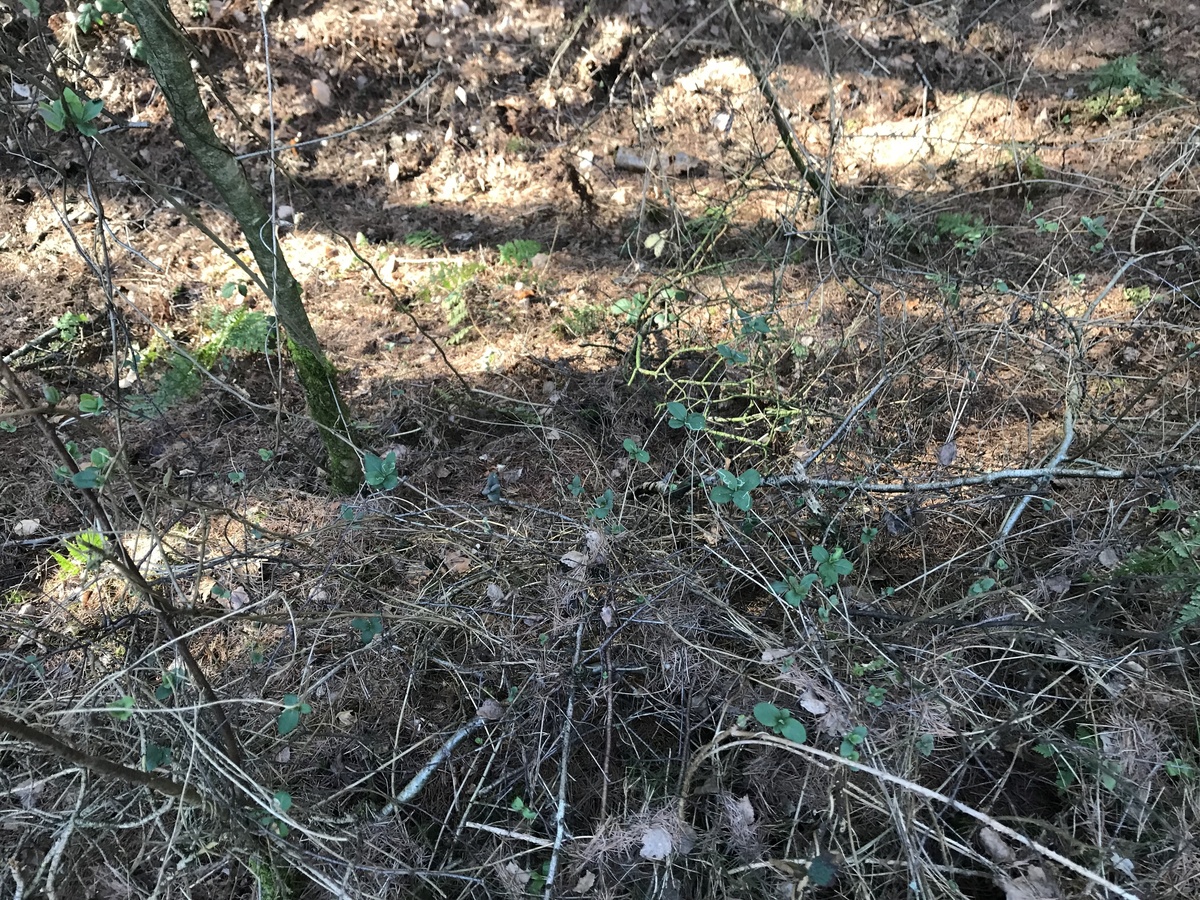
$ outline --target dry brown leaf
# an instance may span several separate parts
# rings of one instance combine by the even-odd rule
[[[450,574],[464,574],[470,570],[471,566],[471,558],[461,551],[455,548],[447,548],[444,553],[442,563]]]
[[[946,441],[939,449],[937,455],[937,459],[940,466],[947,467],[953,463],[957,455],[957,444],[953,441]]]
[[[481,718],[490,721],[496,721],[500,719],[504,716],[505,710],[502,704],[493,699],[489,698],[484,700],[477,709],[476,715]]]
[[[40,526],[40,520],[36,519],[24,519],[17,522],[13,527],[13,532],[16,537],[27,537],[35,533]]]
[[[321,106],[328,107],[332,105],[332,99],[331,90],[328,84],[320,79],[313,79],[310,84],[310,89],[313,97]]]
[[[587,871],[581,875],[572,889],[572,893],[579,894],[585,894],[590,892],[594,885],[596,880],[596,874],[591,871]]]

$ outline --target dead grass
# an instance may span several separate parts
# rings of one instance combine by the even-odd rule
[[[0,256],[15,347],[54,323],[67,285],[92,324],[71,341],[53,336],[10,361],[28,394],[53,384],[65,397],[48,415],[61,440],[114,451],[100,501],[118,531],[98,556],[78,542],[95,516],[55,471],[63,462],[9,395],[3,445],[0,826],[11,839],[3,897],[776,897],[939,898],[1194,897],[1200,880],[1196,622],[1183,623],[1198,564],[1194,126],[1178,98],[1111,121],[1082,121],[1097,27],[1117,55],[1141,18],[1135,3],[1103,27],[1078,10],[1049,31],[1005,4],[951,21],[922,8],[755,10],[750,27],[778,36],[759,48],[798,138],[842,196],[828,211],[806,196],[750,71],[721,35],[722,8],[611,13],[512,8],[508,22],[458,5],[380,17],[412,37],[397,77],[394,46],[320,13],[272,20],[279,77],[305,84],[318,63],[344,110],[294,88],[280,95],[300,138],[353,125],[440,59],[451,77],[405,112],[390,141],[368,129],[288,157],[287,200],[303,213],[284,239],[372,451],[395,456],[399,486],[336,500],[323,492],[318,442],[277,351],[218,350],[210,373],[148,416],[130,397],[162,397],[172,349],[195,355],[233,267],[178,221],[112,184],[106,211],[91,209],[77,173],[103,171],[13,108],[13,139],[25,155],[59,167],[55,192],[40,168],[5,176],[5,233],[31,237]],[[156,243],[121,256],[107,231],[88,244],[82,209],[116,224],[143,222]],[[703,160],[687,177],[615,167],[616,147]],[[210,46],[241,109],[257,99],[236,42]],[[147,139],[142,160],[167,184],[181,165],[167,135]],[[712,489],[753,468],[764,477],[744,511]],[[754,711],[769,702],[806,727],[803,745],[773,733]],[[156,616],[113,544],[117,537],[169,611]],[[1163,11],[1157,47],[1179,49],[1190,31],[1179,12]],[[104,90],[116,115],[144,83],[127,73]],[[215,704],[185,671],[172,626],[212,684]],[[338,72],[327,47],[354,31],[358,61]],[[543,251],[527,262],[501,261],[499,245],[535,239]],[[191,804],[138,777],[149,771],[201,796]],[[98,245],[120,262],[96,279],[75,251],[96,260]],[[105,396],[102,415],[77,415],[83,393]],[[61,191],[70,195],[70,229],[53,224]],[[246,148],[253,122],[221,123]],[[122,361],[158,353],[132,380]],[[115,41],[87,38],[92,54],[115,53]],[[217,728],[218,710],[233,723],[234,745]]]

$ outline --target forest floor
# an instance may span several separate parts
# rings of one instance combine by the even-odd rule
[[[34,407],[7,387],[0,408],[0,831],[6,838],[0,897],[174,898],[447,897],[743,898],[1192,898],[1200,895],[1200,255],[1199,5],[1147,2],[745,3],[278,0],[262,11],[244,0],[174,3],[212,120],[275,212],[279,241],[340,380],[372,483],[349,498],[328,492],[317,433],[276,335],[269,302],[229,254],[249,259],[236,227],[183,147],[116,0],[75,10],[0,1],[5,147],[0,160],[0,350]],[[67,85],[104,104],[96,139],[49,130],[38,111]],[[131,771],[189,786],[202,802],[172,798]]]

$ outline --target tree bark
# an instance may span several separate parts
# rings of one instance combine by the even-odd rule
[[[241,229],[262,276],[308,404],[309,412],[319,429],[326,450],[331,488],[341,493],[353,492],[362,484],[362,470],[347,409],[338,392],[336,370],[326,358],[303,305],[301,290],[275,240],[270,216],[238,160],[216,134],[202,102],[190,63],[191,49],[164,0],[127,0],[126,7],[138,25],[149,66],[168,104],[179,137],[224,200]]]

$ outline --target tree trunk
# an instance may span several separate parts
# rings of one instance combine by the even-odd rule
[[[346,408],[338,392],[335,368],[326,358],[303,305],[300,286],[294,278],[277,243],[270,240],[273,234],[271,218],[236,158],[216,134],[204,108],[190,64],[191,50],[164,0],[127,0],[126,5],[139,29],[150,68],[165,97],[181,140],[220,194],[239,225],[264,280],[300,382],[306,395],[310,414],[318,426],[326,449],[330,484],[337,492],[351,493],[362,484],[362,470]]]

